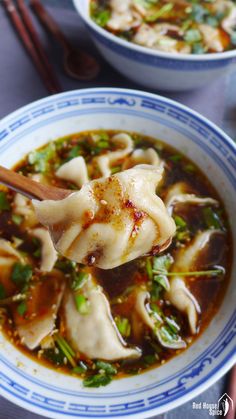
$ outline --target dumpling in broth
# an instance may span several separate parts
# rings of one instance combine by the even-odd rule
[[[121,265],[142,255],[150,252],[154,254],[168,247],[175,232],[175,222],[169,215],[163,202],[156,194],[156,188],[162,177],[163,169],[148,165],[139,165],[132,169],[118,173],[107,178],[101,178],[85,184],[80,191],[72,194],[67,198],[61,201],[33,201],[39,221],[49,228],[52,237],[56,248],[62,255],[79,263],[98,266],[103,269],[110,269]]]
[[[82,289],[83,293],[87,300],[88,308],[88,313],[84,314],[79,313],[76,307],[73,293],[67,289],[63,304],[64,310],[64,315],[67,333],[67,337],[74,350],[81,352],[89,358],[94,359],[98,358],[111,361],[114,360],[134,358],[139,358],[142,352],[136,348],[128,348],[119,335],[112,317],[109,303],[101,287],[94,284],[89,280]]]

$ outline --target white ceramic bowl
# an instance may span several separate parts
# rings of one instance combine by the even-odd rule
[[[18,351],[0,333],[0,394],[17,404],[37,413],[54,418],[71,418],[75,416],[79,418],[116,418],[120,417],[141,419],[150,417],[176,407],[194,397],[220,378],[235,363],[236,323],[235,301],[236,297],[236,287],[232,280],[226,294],[223,304],[207,329],[190,348],[161,367],[140,375],[114,381],[107,387],[96,389],[85,389],[79,379],[58,373],[36,363]],[[187,108],[167,99],[143,92],[119,89],[103,88],[67,92],[40,100],[27,106],[8,116],[0,122],[0,164],[10,167],[31,150],[59,137],[85,130],[100,129],[111,129],[135,131],[161,139],[179,149],[195,161],[208,176],[224,200],[230,219],[234,240],[234,254],[236,239],[235,206],[233,201],[236,191],[236,146],[221,130],[201,116]],[[236,266],[234,257],[233,271],[235,276]]]
[[[75,7],[83,20],[93,40],[103,56],[113,67],[125,76],[135,82],[143,86],[156,90],[177,91],[195,89],[211,82],[218,77],[227,73],[231,70],[236,69],[236,49],[228,52],[208,54],[194,55],[174,54],[157,51],[131,43],[122,39],[103,29],[93,22],[89,15],[89,6],[90,0],[73,0]]]

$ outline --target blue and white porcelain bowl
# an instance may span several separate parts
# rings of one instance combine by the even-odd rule
[[[185,107],[165,98],[143,92],[119,89],[103,88],[67,92],[40,100],[13,113],[0,122],[0,164],[10,168],[27,153],[51,140],[80,131],[98,129],[110,129],[135,131],[158,138],[182,151],[197,163],[207,175],[224,200],[231,224],[234,240],[234,264],[232,272],[232,278],[223,303],[217,314],[208,327],[189,349],[160,367],[140,375],[113,381],[108,387],[97,389],[83,388],[80,379],[59,373],[38,364],[20,352],[0,334],[0,394],[15,403],[31,411],[53,418],[134,418],[139,419],[148,418],[174,408],[195,397],[211,385],[232,367],[236,359],[236,313],[235,309],[236,293],[235,279],[236,265],[236,231],[234,198],[236,193],[236,146],[222,131],[203,117]]]
[[[92,21],[89,14],[89,6],[90,0],[73,0],[75,6],[86,26],[94,42],[106,60],[118,71],[131,80],[143,86],[156,90],[177,91],[195,89],[212,82],[215,79],[223,75],[236,68],[236,49],[228,52],[196,55],[166,53],[154,50],[131,43],[120,38],[105,30]]]

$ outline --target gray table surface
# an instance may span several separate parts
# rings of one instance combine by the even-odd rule
[[[47,92],[41,82],[30,60],[17,37],[3,9],[0,4],[0,118],[20,107],[32,101],[46,96]],[[236,73],[216,81],[211,85],[195,92],[179,93],[172,94],[159,92],[195,109],[223,128],[232,138],[236,138]],[[102,67],[102,73],[96,82],[86,84],[77,82],[64,75],[62,68],[62,57],[61,52],[51,39],[35,21],[37,27],[46,49],[56,70],[64,90],[69,90],[78,88],[103,86],[124,87],[141,89],[141,87],[123,78],[101,59]],[[55,18],[74,44],[79,44],[98,55],[91,42],[78,16],[74,11],[71,0],[43,0],[44,4],[49,7]],[[40,419],[41,417],[17,407],[0,396],[0,419]],[[209,412],[192,410],[192,401],[160,417],[167,419],[192,418],[209,418]],[[193,400],[197,402],[216,403],[225,390],[228,377],[225,376],[209,389]]]

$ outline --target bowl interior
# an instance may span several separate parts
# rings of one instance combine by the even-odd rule
[[[235,357],[236,314],[234,310],[236,294],[236,288],[231,279],[223,304],[205,332],[201,336],[188,350],[159,368],[137,376],[113,381],[108,387],[99,389],[84,389],[80,380],[58,373],[37,364],[19,352],[0,334],[0,379],[4,396],[30,410],[52,417],[113,417],[124,416],[149,417],[175,407],[193,397],[211,384],[233,365]],[[236,184],[236,167],[235,146],[223,133],[208,121],[184,107],[166,99],[146,93],[117,89],[91,89],[65,93],[47,98],[21,109],[3,120],[0,124],[0,164],[10,167],[19,160],[28,152],[56,138],[88,129],[113,129],[139,132],[160,139],[180,150],[194,161],[206,173],[225,203],[229,217],[235,244],[236,238],[236,226],[233,222],[235,210],[232,198],[235,194]],[[236,272],[235,257],[233,271]]]
[[[152,49],[127,41],[119,37],[104,29],[98,25],[91,19],[89,9],[89,5],[91,0],[73,0],[74,5],[76,9],[86,24],[92,28],[92,30],[100,34],[102,37],[110,39],[112,41],[129,49],[144,53],[144,54],[166,58],[170,58],[176,61],[181,60],[188,62],[191,61],[196,62],[203,61],[211,61],[220,60],[228,58],[236,57],[236,50],[225,51],[220,53],[202,54],[185,54],[181,53],[175,54]]]

